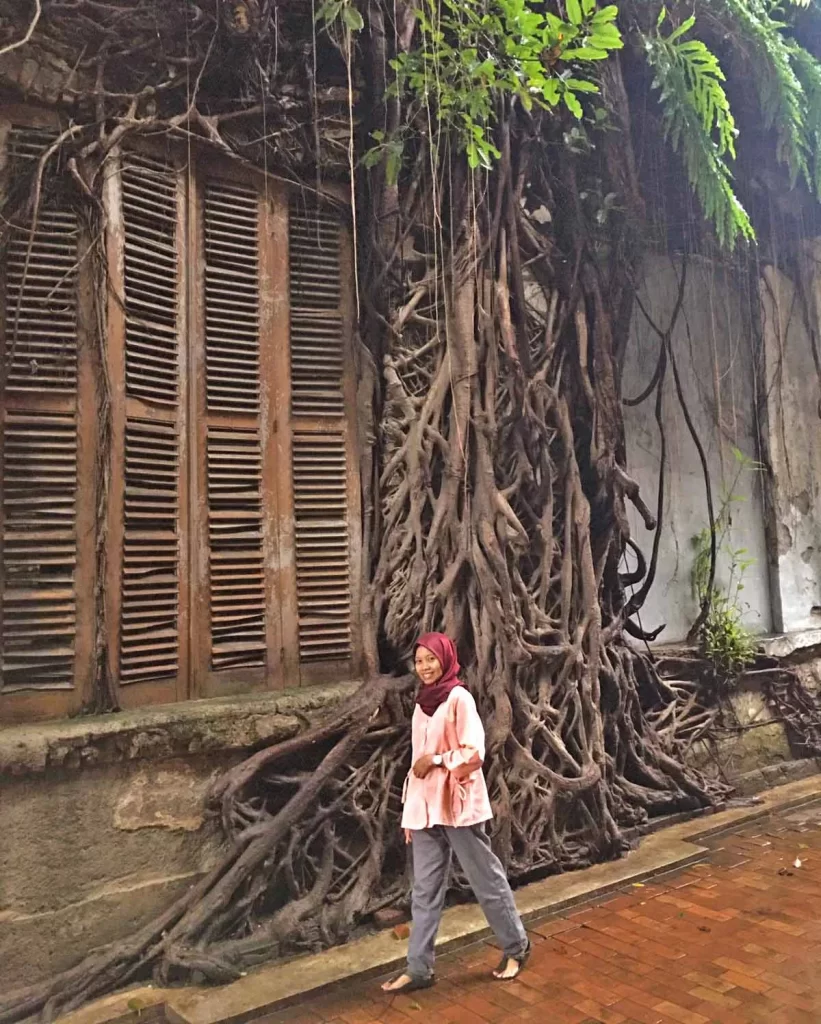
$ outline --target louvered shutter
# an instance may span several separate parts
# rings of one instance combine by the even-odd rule
[[[0,692],[5,697],[14,692],[72,691],[56,703],[36,708],[37,712],[64,712],[79,704],[78,675],[88,670],[81,651],[89,645],[84,627],[78,628],[78,599],[85,602],[90,595],[78,591],[78,578],[88,577],[91,565],[78,566],[89,546],[78,544],[79,526],[88,527],[91,479],[78,480],[80,469],[88,466],[88,453],[83,453],[84,463],[78,462],[78,318],[79,226],[77,216],[48,182],[33,235],[29,224],[11,232],[3,257],[2,344],[2,397],[0,445],[2,496],[0,508]],[[30,180],[33,164],[56,135],[54,131],[10,125],[5,129],[8,177]],[[84,352],[84,387],[88,384]]]
[[[264,201],[257,187],[209,174],[202,177],[200,187],[202,278],[200,349],[199,426],[201,515],[199,537],[207,562],[195,586],[201,609],[196,628],[201,635],[197,691],[206,695],[270,686],[277,656],[272,618],[276,613],[271,579],[272,563],[270,523],[273,517],[273,448],[267,418],[270,401],[261,377],[267,333],[264,294],[268,286],[263,223]]]
[[[352,573],[353,508],[356,496],[350,432],[346,415],[346,335],[350,324],[343,279],[346,257],[340,220],[334,212],[312,206],[295,197],[291,202],[289,214],[289,278],[291,394],[291,444],[299,656],[302,680],[313,681],[324,665],[344,672],[343,665],[350,667],[355,649]]]
[[[115,410],[115,459],[120,491],[114,495],[118,549],[113,556],[114,572],[119,574],[119,627],[112,668],[121,688],[121,699],[126,705],[185,696],[187,683],[186,548],[185,430],[183,361],[185,348],[184,235],[181,225],[183,198],[179,173],[170,162],[158,157],[128,152],[123,155],[119,185],[119,221],[116,226],[123,257],[118,266],[122,299],[119,322],[122,352],[118,360],[116,330],[111,336],[118,399]]]

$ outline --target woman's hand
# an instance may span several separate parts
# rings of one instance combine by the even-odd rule
[[[405,841],[406,845],[410,845],[412,840],[412,835],[411,830],[407,828],[403,830],[404,832]]]
[[[455,779],[460,784],[470,779],[477,769],[476,765],[464,764],[454,768],[451,773]]]
[[[432,754],[425,754],[417,760],[412,769],[414,774],[418,778],[425,779],[434,767]]]

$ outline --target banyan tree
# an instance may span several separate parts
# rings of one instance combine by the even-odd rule
[[[0,0],[0,58],[56,63],[72,75],[59,100],[63,128],[5,192],[0,238],[48,213],[44,197],[56,179],[82,217],[99,303],[91,331],[102,354],[108,338],[104,192],[109,164],[138,142],[191,144],[298,188],[306,203],[329,205],[347,220],[353,242],[362,560],[357,568],[364,626],[365,681],[353,698],[291,740],[265,747],[216,782],[210,800],[225,832],[222,861],[156,920],[47,983],[0,997],[0,1023],[53,1015],[134,980],[227,982],[261,960],[342,942],[378,909],[403,902],[407,891],[406,856],[398,826],[401,790],[409,759],[410,655],[419,633],[439,628],[455,638],[488,732],[487,776],[495,807],[494,844],[515,881],[617,858],[653,817],[715,805],[727,791],[688,765],[687,750],[709,728],[714,713],[699,682],[663,679],[638,619],[656,572],[663,490],[649,508],[632,477],[622,418],[623,401],[681,402],[694,446],[704,455],[685,402],[671,322],[652,324],[662,343],[641,395],[622,395],[621,378],[644,264],[657,253],[674,257],[683,294],[689,259],[700,254],[731,259],[754,274],[777,234],[783,247],[812,231],[821,187],[821,7],[809,0],[622,0],[607,7],[590,0],[331,0],[311,6],[298,0]],[[96,707],[112,707],[104,651],[94,683]],[[104,454],[111,425],[103,414],[95,425]],[[704,505],[711,522],[716,514],[709,478],[704,479]],[[97,529],[106,522],[107,487],[101,487]],[[631,538],[629,505],[647,528]],[[709,585],[692,637],[709,615]]]

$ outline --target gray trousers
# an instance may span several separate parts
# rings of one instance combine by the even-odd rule
[[[408,953],[408,973],[415,977],[428,977],[433,974],[435,940],[443,909],[452,854],[456,854],[460,865],[489,923],[506,955],[515,957],[526,949],[528,941],[502,864],[493,852],[483,824],[466,827],[437,826],[424,830],[413,830],[411,843],[413,863],[412,922]]]

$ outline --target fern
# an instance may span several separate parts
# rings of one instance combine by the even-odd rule
[[[806,50],[797,45],[792,48],[791,55],[795,73],[802,86],[805,99],[806,121],[809,131],[812,153],[811,184],[817,197],[821,200],[821,63]]]
[[[753,240],[755,235],[749,216],[734,191],[727,158],[735,158],[736,127],[723,85],[725,78],[716,56],[698,39],[685,39],[695,24],[695,17],[690,17],[666,36],[660,33],[667,14],[663,8],[654,33],[643,36],[647,60],[654,72],[653,88],[658,90],[663,113],[664,134],[676,152],[681,151],[688,177],[706,216],[714,224],[720,243],[732,249],[739,239]]]
[[[729,26],[736,46],[752,48],[754,59],[749,62],[751,80],[755,82],[766,127],[775,129],[777,137],[777,156],[789,170],[793,185],[800,177],[812,185],[809,156],[811,150],[805,119],[805,101],[802,85],[791,61],[793,46],[782,31],[786,27],[780,5],[769,0],[718,0],[733,24]],[[794,0],[794,6],[809,6],[799,0]]]

